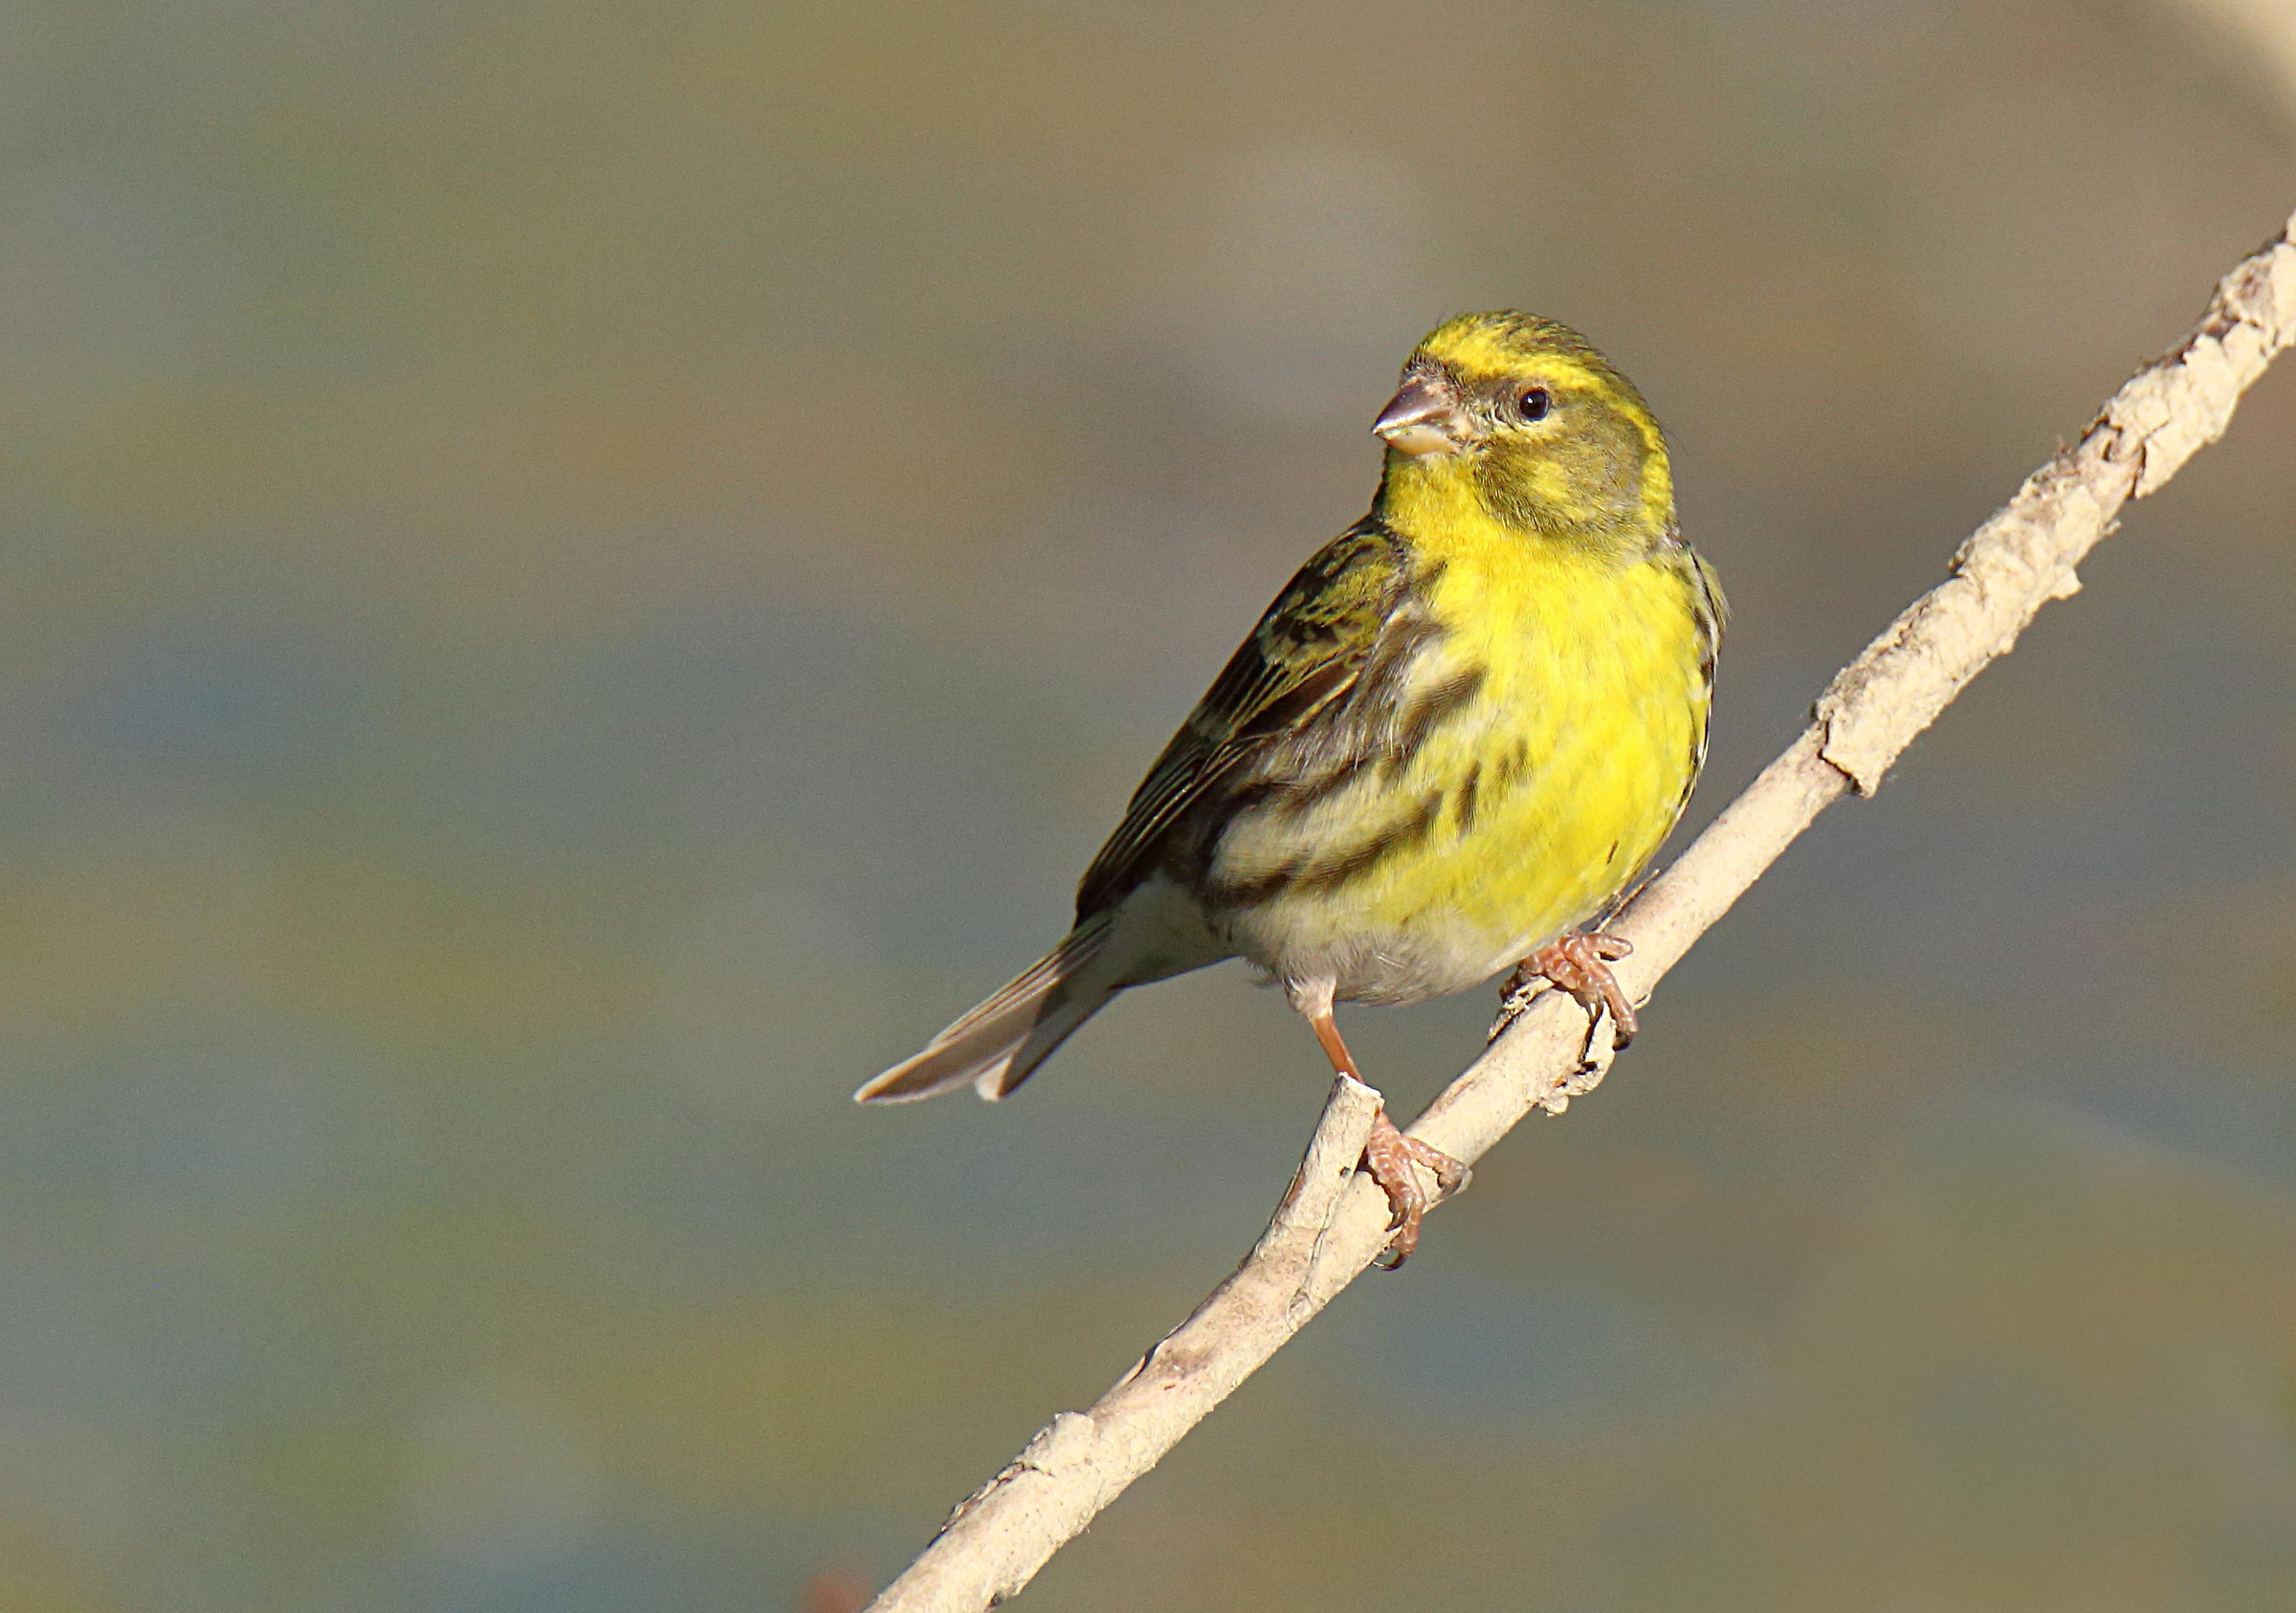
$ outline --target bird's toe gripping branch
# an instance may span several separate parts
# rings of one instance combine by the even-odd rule
[[[1588,1063],[1595,1063],[1593,1042],[1605,1012],[1613,1023],[1613,1050],[1626,1048],[1640,1029],[1637,1010],[1608,964],[1632,954],[1632,943],[1619,936],[1604,933],[1572,931],[1542,947],[1519,964],[1504,987],[1501,1012],[1490,1033],[1493,1041],[1546,989],[1560,989],[1577,1001],[1590,1015]]]
[[[1402,1132],[1382,1108],[1375,1118],[1363,1151],[1364,1166],[1387,1197],[1390,1208],[1390,1241],[1375,1263],[1389,1271],[1401,1266],[1416,1248],[1423,1216],[1432,1203],[1454,1195],[1464,1187],[1472,1172],[1463,1161]],[[1437,1198],[1430,1201],[1412,1167],[1423,1166],[1436,1178]]]
[[[1462,1160],[1401,1132],[1380,1103],[1362,1152],[1362,1165],[1389,1200],[1391,1240],[1375,1263],[1389,1271],[1401,1266],[1416,1248],[1423,1217],[1431,1204],[1463,1189],[1472,1173]],[[1336,1072],[1360,1084],[1362,1075],[1336,1025],[1327,996],[1306,1007],[1310,1022]],[[1438,1194],[1430,1200],[1412,1167],[1424,1167],[1435,1179]]]

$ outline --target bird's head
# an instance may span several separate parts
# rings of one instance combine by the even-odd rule
[[[1467,500],[1504,526],[1574,543],[1643,546],[1672,532],[1672,486],[1663,432],[1631,382],[1578,335],[1560,324],[1530,315],[1503,311],[1455,316],[1428,335],[1404,365],[1402,387],[1371,429],[1389,445],[1381,499],[1408,507],[1455,508]]]

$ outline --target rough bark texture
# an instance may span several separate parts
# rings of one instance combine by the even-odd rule
[[[2198,449],[2221,436],[2242,393],[2296,337],[2296,217],[2285,232],[2223,277],[2202,320],[2175,350],[2123,386],[2078,442],[2042,466],[1955,554],[1950,577],[1909,608],[1823,693],[1810,727],[1605,928],[1636,945],[1616,973],[1638,1003],[1822,809],[1848,792],[1872,794],[1891,763],[1990,660],[2007,652],[2042,606],[2078,590],[2077,563],[2111,529],[2124,503],[2158,489]],[[872,1605],[872,1613],[963,1613],[992,1607],[1026,1585],[1047,1560],[1367,1267],[1385,1242],[1386,1204],[1377,1186],[1352,1173],[1379,1099],[1370,1089],[1344,1078],[1336,1084],[1299,1172],[1258,1247],[1222,1286],[1087,1411],[1059,1413],[1005,1469],[959,1507],[938,1537]],[[1409,1134],[1471,1162],[1535,1108],[1557,1114],[1599,1082],[1610,1063],[1609,1036],[1591,1033],[1584,1012],[1557,991],[1534,996],[1484,1053],[1422,1116]]]

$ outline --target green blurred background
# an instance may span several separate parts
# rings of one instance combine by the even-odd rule
[[[861,1113],[847,1095],[1057,935],[1072,881],[1169,729],[1294,564],[1363,509],[1378,465],[1366,426],[1414,338],[1452,310],[1515,304],[1577,323],[1636,376],[1676,433],[1685,523],[1734,597],[1703,820],[1795,732],[1816,689],[2296,202],[2296,10],[2273,0],[1635,0],[1231,6],[8,0],[0,8],[0,493],[9,563],[0,652],[0,1607],[7,1613],[783,1609],[825,1567],[881,1580],[1052,1410],[1087,1402],[1229,1268],[1281,1188],[1327,1083],[1311,1038],[1234,965],[1121,1002],[1016,1101]],[[1403,1274],[1366,1281],[1044,1574],[1029,1607],[1719,1613],[2285,1609],[2296,1585],[2296,375],[2287,367],[1909,757],[1880,799],[1831,815],[1670,980],[1605,1090],[1501,1147]],[[1482,996],[1349,1021],[1372,1074],[1410,1108],[1478,1049]]]

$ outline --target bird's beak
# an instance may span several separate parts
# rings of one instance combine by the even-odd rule
[[[1437,377],[1414,376],[1404,384],[1373,424],[1372,431],[1402,453],[1415,459],[1460,453],[1475,436],[1471,419],[1447,383]]]

